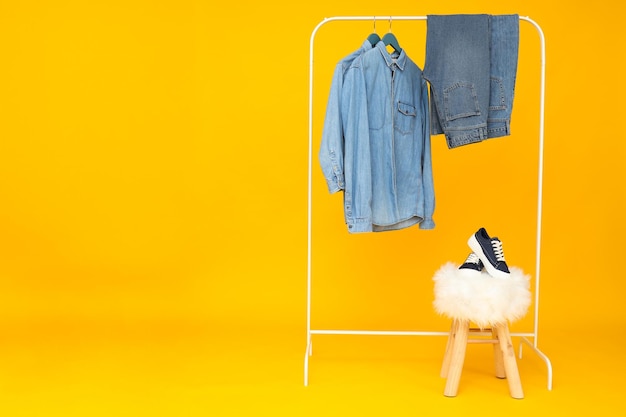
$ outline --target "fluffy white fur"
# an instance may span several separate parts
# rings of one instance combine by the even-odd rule
[[[449,261],[441,267],[435,274],[433,278],[435,284],[434,288],[435,298],[433,303],[436,312],[454,319],[467,319],[484,329],[498,323],[513,322],[522,318],[526,313],[531,302],[530,283],[530,277],[524,274],[520,268],[510,267],[510,276],[505,279],[492,277],[486,271],[474,276],[468,276],[459,272],[458,266]]]

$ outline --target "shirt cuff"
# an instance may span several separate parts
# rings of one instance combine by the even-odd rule
[[[332,179],[327,179],[327,186],[330,194],[333,194],[343,189],[344,189],[344,185],[342,181],[339,181],[335,178],[330,178]]]
[[[432,218],[426,218],[419,224],[419,228],[425,230],[435,229],[435,224]]]

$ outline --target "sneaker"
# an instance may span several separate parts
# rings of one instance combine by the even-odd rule
[[[476,275],[480,274],[484,266],[483,263],[477,255],[473,252],[468,255],[468,256],[464,263],[458,268],[459,272],[464,275]]]
[[[509,276],[509,270],[504,257],[501,241],[496,237],[491,238],[489,236],[484,228],[481,228],[469,238],[468,243],[469,246],[480,259],[483,263],[488,273],[494,277],[505,278]]]

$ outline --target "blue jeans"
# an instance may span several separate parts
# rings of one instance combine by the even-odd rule
[[[448,147],[453,148],[487,139],[509,135],[517,65],[519,42],[519,15],[506,15],[492,16],[483,14],[479,15],[429,15],[428,20],[426,56],[424,76],[430,83],[431,100],[430,104],[431,126],[431,134],[445,134]]]

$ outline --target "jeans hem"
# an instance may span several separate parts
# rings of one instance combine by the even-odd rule
[[[509,119],[504,121],[490,122],[489,120],[487,123],[487,132],[488,138],[496,138],[505,136],[509,136],[511,134],[510,129],[510,123]]]
[[[468,130],[450,131],[446,133],[446,138],[447,144],[449,149],[451,149],[465,145],[480,142],[488,137],[487,132],[487,127],[485,126],[483,127],[475,128]]]

